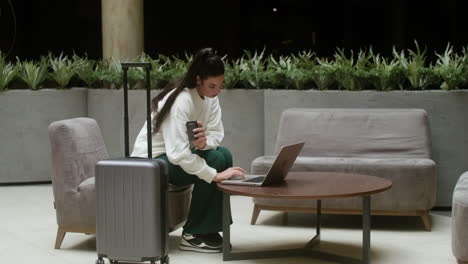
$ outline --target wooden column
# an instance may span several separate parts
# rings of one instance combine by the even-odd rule
[[[110,57],[123,58],[132,58],[143,53],[144,51],[144,23],[143,0],[101,0],[102,18],[102,39],[103,57],[106,58]]]

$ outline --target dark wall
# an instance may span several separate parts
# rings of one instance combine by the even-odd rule
[[[22,0],[10,0],[13,7],[16,18],[16,40],[14,41],[14,32],[13,12],[7,0],[0,0],[0,6],[1,10],[0,19],[0,50],[6,54],[14,42],[14,46],[9,55],[9,59],[13,59],[17,56],[22,59],[37,59],[41,55],[46,55],[49,51],[57,55],[62,52],[70,55],[74,53],[81,55],[87,54],[92,58],[99,58],[102,56],[101,25],[101,18],[100,1],[92,0],[69,0],[65,1],[53,0],[42,1]]]
[[[192,52],[202,47],[211,46],[233,57],[240,56],[244,50],[261,50],[265,47],[268,53],[283,54],[308,49],[312,50],[321,56],[333,55],[337,47],[356,50],[371,46],[377,51],[390,56],[393,45],[399,48],[414,48],[413,40],[417,39],[420,44],[428,47],[430,55],[433,51],[442,52],[448,42],[454,44],[457,50],[468,44],[468,17],[464,14],[468,7],[468,2],[461,0],[443,0],[425,1],[385,0],[381,1],[361,0],[337,0],[321,1],[299,0],[229,0],[219,1],[215,4],[211,1],[155,1],[145,0],[145,52],[153,56],[160,54],[179,54],[185,51]],[[102,54],[101,25],[101,11],[100,0],[69,0],[65,1],[51,0],[45,2],[28,0],[10,0],[15,10],[17,26],[15,43],[8,57],[12,60],[17,56],[23,59],[36,59],[50,51],[55,54],[75,52],[80,55],[87,54],[92,58],[100,58]],[[7,0],[0,0],[0,49],[4,54],[12,47],[14,34],[13,13]]]
[[[427,46],[429,56],[436,51],[441,53],[449,41],[459,50],[468,44],[468,17],[463,14],[468,8],[467,2],[462,0],[443,0],[425,1],[385,0],[381,1],[361,0],[336,0],[322,1],[296,0],[225,0],[216,5],[202,1],[189,5],[167,1],[163,3],[152,1],[145,2],[146,48],[148,53],[173,53],[183,50],[195,50],[204,46],[213,46],[233,56],[240,56],[243,50],[261,50],[265,47],[269,53],[287,54],[295,51],[309,49],[323,56],[333,55],[337,47],[357,50],[371,46],[376,51],[390,56],[394,45],[398,49],[414,48],[415,39],[423,46]]]
[[[147,53],[152,54],[162,53],[167,54],[193,50],[204,46],[214,46],[222,50],[225,45],[224,40],[224,10],[221,0],[218,5],[213,5],[203,4],[203,1],[188,1],[184,2],[178,1],[145,1],[145,49]]]

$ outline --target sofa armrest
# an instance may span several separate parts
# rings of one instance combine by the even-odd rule
[[[254,174],[266,174],[272,165],[275,159],[275,156],[262,156],[253,160],[251,164],[251,173]]]

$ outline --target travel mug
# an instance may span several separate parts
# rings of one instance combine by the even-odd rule
[[[197,121],[188,121],[187,123],[186,121],[186,126],[189,142],[196,140],[195,136],[195,132],[192,130],[199,127]]]

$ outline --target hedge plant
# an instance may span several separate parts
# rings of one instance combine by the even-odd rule
[[[49,76],[48,69],[47,59],[42,56],[39,62],[29,61],[24,61],[22,62],[18,60],[17,64],[20,69],[18,73],[18,77],[27,84],[30,88],[34,90],[38,89],[40,84],[46,80]]]
[[[449,43],[442,54],[435,53],[435,61],[429,62],[427,58],[427,48],[421,48],[416,41],[414,49],[396,51],[395,47],[390,58],[373,52],[372,48],[355,52],[351,50],[337,49],[333,57],[319,57],[311,51],[303,51],[296,54],[278,56],[266,55],[265,49],[259,52],[245,51],[243,56],[236,58],[222,57],[225,64],[225,88],[260,89],[264,88],[279,89],[316,89],[320,90],[335,89],[355,91],[367,89],[380,91],[405,90],[442,89],[444,90],[468,89],[468,46],[457,54]],[[0,50],[0,91],[23,86],[30,89],[51,88],[69,88],[75,86],[83,86],[91,88],[122,88],[122,76],[121,61],[114,58],[94,60],[74,55],[70,57],[62,54],[54,56],[50,53],[36,61],[21,61],[18,57],[16,62],[7,62]],[[151,77],[153,90],[162,88],[170,81],[183,77],[193,57],[186,53],[181,56],[172,56],[158,55],[153,58],[146,54],[136,57],[131,61],[143,61],[152,63]],[[145,72],[139,68],[131,68],[128,73],[129,89],[142,89]]]
[[[50,75],[53,80],[55,80],[59,87],[60,88],[65,88],[68,84],[73,76],[75,75],[78,64],[75,63],[66,56],[62,54],[58,57],[54,57],[50,52],[48,56],[49,63],[51,70]]]
[[[18,72],[20,68],[17,64],[8,63],[5,61],[5,57],[0,51],[0,91],[6,89],[11,81],[16,77]]]

